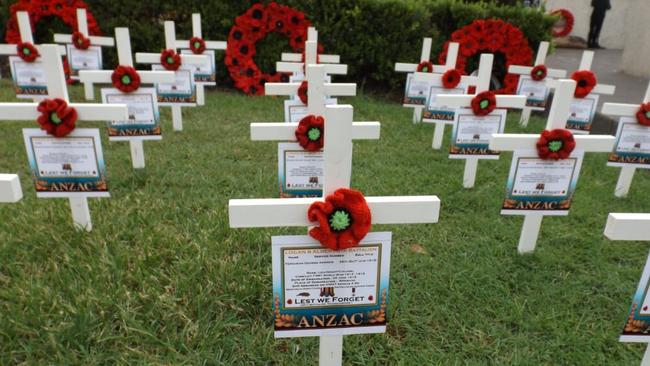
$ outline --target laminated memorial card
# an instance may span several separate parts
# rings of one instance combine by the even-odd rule
[[[464,158],[471,156],[481,159],[499,159],[500,152],[489,149],[489,143],[492,134],[503,133],[506,123],[507,111],[502,109],[492,111],[491,113],[484,115],[476,115],[472,109],[460,108],[455,116],[452,133],[449,158],[453,159]]]
[[[290,99],[284,101],[285,122],[297,123],[309,114],[308,110],[308,106],[299,99]],[[337,98],[327,98],[325,101],[325,105],[337,105]]]
[[[24,46],[23,54],[28,53],[30,57],[18,56],[9,56],[9,63],[14,89],[17,97],[32,99],[39,96],[47,96],[47,82],[43,65],[36,48],[32,46]]]
[[[311,151],[305,149],[298,143],[278,143],[278,160],[280,196],[284,198],[293,197],[322,197],[324,156],[322,149]]]
[[[625,324],[620,336],[620,342],[627,342],[650,343],[650,255],[647,260],[640,280],[632,301]]]
[[[467,94],[468,88],[468,82],[466,78],[462,78],[460,72],[455,69],[452,69],[447,71],[439,78],[431,82],[425,109],[423,115],[423,122],[446,123],[453,123],[455,119],[456,109],[437,104],[437,95],[456,94]]]
[[[186,65],[184,64],[175,71],[175,81],[170,83],[156,83],[156,93],[157,91],[159,105],[164,106],[182,105],[193,106],[196,104],[196,86],[193,75],[194,65]],[[152,65],[152,70],[157,71],[169,70],[161,65]]]
[[[128,109],[128,120],[116,121],[109,121],[108,130],[109,140],[114,141],[127,141],[135,137],[145,140],[159,140],[162,138],[161,133],[160,118],[156,90],[153,88],[138,88],[137,91],[126,93],[115,88],[102,88],[101,91],[102,102],[106,104],[120,104],[127,105]]]

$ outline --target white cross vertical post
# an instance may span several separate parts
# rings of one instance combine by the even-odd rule
[[[303,54],[285,53],[282,54],[282,61],[276,63],[276,72],[291,73],[294,75],[299,75],[305,72],[305,65],[318,64],[323,64],[325,67],[325,75],[333,74],[338,75],[343,75],[347,74],[347,65],[339,64],[340,58],[338,55],[318,55],[318,34],[315,28],[309,26],[308,31],[308,39],[305,43],[304,61]]]
[[[549,42],[543,41],[539,45],[534,65],[532,66],[544,65],[545,63],[549,48]],[[515,65],[510,65],[508,72],[512,74],[522,75],[530,75],[534,67]],[[557,79],[560,78],[565,78],[567,73],[566,70],[556,69],[549,69],[547,71],[547,78]],[[522,111],[521,115],[520,124],[527,126],[533,107],[525,106]]]
[[[42,45],[42,55],[47,81],[48,97],[63,99],[73,108],[77,111],[78,121],[104,121],[108,119],[122,120],[128,118],[126,105],[80,104],[70,103],[60,55],[56,45]],[[12,121],[20,120],[29,121],[34,124],[40,114],[37,110],[38,103],[0,103],[0,119]],[[86,196],[69,197],[73,220],[75,227],[80,229],[91,230],[92,226],[87,197]]]
[[[311,60],[312,62],[307,63],[316,63],[315,61],[318,57],[319,63],[330,64],[336,64],[340,63],[340,56],[331,54],[322,54],[318,55],[318,50],[317,48],[313,50],[306,50],[305,55],[305,60]],[[281,62],[302,63],[303,61],[303,54],[299,53],[281,53]],[[317,30],[313,27],[308,27],[308,36],[307,41],[318,41],[318,34]]]
[[[323,197],[332,194],[336,189],[350,187],[352,163],[353,108],[348,105],[336,105],[325,107],[324,150],[324,178]],[[231,228],[272,227],[293,226],[308,227],[314,224],[307,219],[308,206],[321,199],[315,198],[292,198],[290,199],[250,199],[238,200],[234,199],[229,201],[229,219]],[[440,201],[436,196],[406,196],[402,197],[365,197],[371,210],[373,224],[422,223],[433,223],[438,222]],[[319,365],[336,366],[342,364],[342,348],[343,336],[320,336]]]
[[[19,178],[17,174],[0,174],[0,203],[13,203],[17,202],[21,200],[23,196],[22,190]]]
[[[546,125],[546,130],[564,129],[570,114],[570,105],[576,86],[576,81],[562,79],[557,82],[557,87]],[[490,143],[490,149],[505,151],[512,151],[520,149],[536,149],[536,145],[539,138],[539,134],[493,134]],[[544,215],[544,212],[526,212],[518,246],[518,251],[522,254],[534,251]],[[588,152],[609,152],[612,148],[615,140],[614,136],[596,135],[575,135],[576,149]]]
[[[481,54],[480,63],[478,73],[478,80],[476,88],[476,94],[489,90],[492,71],[492,67],[494,55],[490,54]],[[474,95],[438,95],[436,98],[439,104],[452,108],[467,108],[471,107],[471,103]],[[466,161],[464,173],[463,184],[464,188],[470,188],[474,187],[478,165],[479,158],[475,156],[470,156],[465,159]],[[525,96],[505,95],[498,95],[496,98],[496,104],[497,108],[523,108],[526,100]]]
[[[86,99],[90,100],[94,99],[94,84],[98,83],[109,84],[113,82],[111,78],[113,71],[109,70],[81,70],[79,74],[80,80],[84,85]],[[118,61],[119,65],[133,67],[134,65],[131,50],[129,28],[115,28],[115,37],[117,45]],[[155,71],[148,70],[144,71],[137,71],[142,84],[170,83],[175,80],[174,72],[168,71]],[[133,168],[140,169],[145,167],[145,159],[143,143],[142,139],[130,139],[129,141]]]
[[[604,103],[602,110],[603,114],[622,117],[635,117],[639,109],[639,105],[616,103]],[[622,167],[616,187],[615,192],[615,197],[625,197],[628,193],[635,174],[636,168],[632,165],[627,165]],[[643,103],[650,102],[650,84],[649,82],[645,95],[643,99]]]
[[[175,26],[174,21],[165,21],[164,25],[166,49],[170,49],[176,51]],[[180,105],[175,104],[171,106],[173,126],[175,131],[182,131],[183,126],[182,115],[182,110]],[[160,54],[152,53],[136,53],[136,63],[155,64],[160,64]],[[207,55],[181,55],[182,64],[193,65],[201,65],[208,61]]]

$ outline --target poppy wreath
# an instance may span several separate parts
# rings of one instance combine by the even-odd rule
[[[318,222],[319,226],[313,228],[309,231],[309,235],[313,238],[319,241],[322,245],[335,251],[350,248],[358,245],[361,240],[365,237],[371,228],[371,212],[363,194],[355,190],[345,188],[341,188],[325,198],[325,202],[315,202],[308,208],[308,220],[312,222]]]
[[[579,70],[572,73],[571,78],[576,81],[577,85],[574,94],[575,98],[583,98],[590,94],[597,84],[597,80],[596,76],[592,71],[588,70]]]
[[[125,93],[130,93],[137,90],[140,86],[141,81],[140,77],[135,68],[129,66],[119,65],[113,72],[111,76],[112,85],[117,89]]]
[[[202,38],[198,37],[192,37],[189,41],[189,45],[190,49],[193,53],[198,55],[203,54],[206,49],[206,44],[204,40]]]
[[[302,103],[306,105],[308,104],[308,82],[306,81],[302,81],[298,89],[297,94]]]
[[[40,55],[38,51],[35,46],[31,43],[26,42],[22,42],[17,45],[17,53],[20,58],[24,61],[30,63],[35,61]]]
[[[47,133],[56,137],[64,137],[74,130],[77,119],[77,111],[73,108],[69,106],[65,100],[58,98],[54,99],[46,99],[40,102],[37,108],[38,112],[42,114],[36,119],[43,131],[44,129]]]
[[[544,130],[541,134],[539,139],[536,145],[538,154],[539,157],[544,160],[556,160],[565,159],[569,157],[571,153],[575,148],[576,144],[573,134],[569,130],[563,129],[555,129],[553,130]]]
[[[564,19],[565,23],[564,27],[558,30],[553,29],[552,36],[555,37],[564,37],[568,35],[572,32],[575,20],[574,16],[569,10],[565,9],[558,9],[551,11],[550,15],[559,16]]]
[[[77,31],[74,31],[72,35],[72,44],[73,44],[75,48],[82,50],[86,50],[90,47],[91,43],[89,38],[84,36],[81,32]]]
[[[161,52],[160,59],[161,64],[166,70],[171,71],[177,71],[180,67],[182,63],[181,57],[175,50],[171,49],[166,49]]]
[[[307,151],[313,152],[321,150],[323,146],[324,126],[324,120],[322,116],[309,115],[301,119],[295,131],[296,138],[301,147],[302,147]]]
[[[462,76],[460,72],[456,69],[450,69],[445,72],[442,76],[442,83],[443,87],[449,89],[454,88],[460,83]]]
[[[505,71],[512,65],[530,65],[533,60],[533,53],[522,31],[515,26],[500,19],[488,19],[484,20],[476,20],[470,24],[453,32],[450,40],[445,43],[441,52],[438,57],[438,64],[445,64],[450,41],[459,43],[459,51],[456,68],[463,73],[467,72],[466,68],[469,59],[482,53],[502,53],[505,57]],[[499,94],[515,94],[520,76],[504,72],[503,87],[495,92]]]
[[[535,81],[541,81],[545,79],[547,75],[548,71],[547,67],[545,65],[541,64],[540,65],[536,65],[531,71],[531,78]]]
[[[646,103],[642,103],[637,113],[636,114],[637,122],[642,125],[650,127],[650,102]]]
[[[416,70],[417,72],[432,73],[433,71],[433,66],[432,62],[428,61],[423,61],[418,64]]]
[[[225,63],[236,87],[249,95],[263,95],[265,82],[288,82],[288,74],[282,73],[266,73],[257,66],[254,60],[256,53],[256,43],[264,38],[270,33],[278,33],[288,38],[289,44],[296,53],[302,53],[307,36],[307,29],[311,24],[302,12],[290,7],[272,2],[267,5],[256,3],[243,14],[237,17],[233,26],[230,31],[225,54]]]
[[[472,98],[471,103],[471,107],[474,114],[478,116],[485,116],[491,113],[496,107],[496,94],[491,91],[485,91],[478,94]]]

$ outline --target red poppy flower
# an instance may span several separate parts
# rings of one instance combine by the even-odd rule
[[[43,131],[44,129],[47,133],[56,137],[63,137],[67,135],[75,129],[75,124],[77,120],[77,113],[75,109],[69,106],[65,100],[58,98],[54,99],[46,99],[40,102],[37,109],[41,114],[37,120]]]
[[[597,80],[596,76],[592,71],[588,70],[580,70],[573,72],[571,78],[577,82],[576,89],[574,95],[577,98],[583,98],[590,94],[591,92],[597,84]]]
[[[547,74],[547,70],[548,71],[546,66],[542,64],[538,65],[536,65],[531,71],[531,78],[536,81],[540,81],[546,78]]]
[[[198,37],[192,37],[189,42],[189,44],[191,51],[195,54],[203,54],[203,53],[206,49],[206,44],[204,40],[202,38]]]
[[[301,119],[295,132],[295,135],[299,144],[306,150],[312,152],[321,150],[323,146],[324,119],[320,116],[309,115]]]
[[[325,202],[316,202],[311,205],[308,210],[308,217],[309,221],[317,221],[320,225],[309,230],[309,235],[320,242],[324,246],[336,251],[353,247],[358,245],[361,240],[366,236],[371,227],[371,213],[364,197],[360,192],[351,189],[341,188],[325,198]]]
[[[432,73],[433,71],[433,64],[429,61],[423,61],[417,65],[417,69],[416,70],[417,72]]]
[[[448,89],[455,88],[460,82],[462,77],[460,73],[457,69],[450,69],[445,72],[442,76],[442,81],[443,87]]]
[[[573,134],[569,130],[563,129],[556,129],[552,130],[544,130],[541,135],[537,143],[538,156],[544,160],[556,160],[568,158],[573,150],[574,150],[576,145]]]
[[[29,63],[33,62],[40,56],[38,51],[32,43],[24,42],[17,45],[17,53],[20,58],[24,61]]]
[[[176,50],[170,49],[166,49],[161,53],[160,60],[163,67],[167,70],[172,71],[176,71],[180,68],[181,64],[181,56],[174,51]]]
[[[480,116],[484,116],[490,114],[496,107],[496,94],[491,91],[485,91],[478,94],[472,99],[471,103],[471,107],[475,115]]]
[[[650,102],[646,103],[642,103],[639,110],[636,114],[636,117],[639,124],[646,126],[650,126]]]
[[[81,32],[75,31],[72,35],[72,43],[74,47],[81,50],[85,50],[89,48],[90,46],[90,39],[84,36]]]
[[[140,77],[135,68],[129,66],[119,65],[113,72],[111,76],[112,83],[115,88],[125,93],[130,93],[138,89],[140,85],[141,81]]]
[[[306,105],[308,104],[308,82],[303,80],[299,87],[298,92],[298,96],[302,103]]]

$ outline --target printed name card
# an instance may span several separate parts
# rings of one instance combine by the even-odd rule
[[[591,130],[593,119],[595,115],[599,98],[599,94],[590,94],[583,98],[573,98],[570,109],[570,115],[565,128],[576,134],[588,134]]]
[[[201,54],[207,56],[208,61],[202,64],[196,65],[192,65],[194,77],[194,81],[197,83],[216,83],[216,75],[215,50],[206,50]],[[180,50],[180,54],[191,55],[195,54],[191,50],[187,49]]]
[[[576,187],[583,159],[584,151],[574,150],[568,159],[556,160],[544,160],[539,158],[536,150],[515,150],[506,189],[506,194],[501,213],[506,215],[521,214],[533,211],[544,212],[545,215],[554,215],[559,216],[568,214]]]
[[[436,83],[440,85],[432,85],[429,91],[425,109],[423,115],[423,119],[427,122],[446,122],[450,124],[454,122],[456,109],[438,105],[436,102],[436,96],[440,94],[454,94],[458,95],[467,94],[467,90],[468,86],[464,83],[460,82],[455,88],[446,88],[441,85],[441,83]]]
[[[498,159],[500,152],[489,149],[489,143],[492,134],[504,133],[507,111],[498,108],[488,115],[484,116],[476,116],[471,109],[466,108],[462,108],[456,113],[452,133],[452,139],[450,147],[450,158],[478,157],[480,159]]]
[[[284,101],[285,122],[294,123],[300,122],[304,117],[308,115],[308,106],[304,104],[298,99],[290,99]],[[325,105],[337,105],[337,98],[329,98],[325,100]]]
[[[414,75],[411,73],[407,75],[406,87],[405,90],[405,95],[403,101],[403,106],[424,106],[428,98],[428,93],[432,86],[430,82],[426,81],[417,81],[412,79]]]
[[[278,152],[280,197],[284,198],[297,197],[322,197],[324,170],[324,155],[322,151],[312,152],[304,150],[298,143],[278,143]]]
[[[546,85],[546,81],[536,81],[527,75],[520,75],[516,94],[526,96],[526,106],[531,108],[533,110],[538,110],[542,111],[545,110],[548,100],[550,90]]]
[[[66,46],[67,57],[70,68],[70,78],[74,80],[80,80],[78,75],[80,70],[99,70],[103,69],[102,49],[98,46],[91,46],[85,50],[79,49],[68,43]]]
[[[122,141],[131,139],[135,137],[141,140],[158,140],[162,139],[158,104],[156,90],[153,88],[140,88],[136,91],[131,93],[124,93],[114,88],[104,88],[101,90],[102,102],[106,104],[127,104],[129,120],[124,121],[109,121],[108,132],[109,140],[114,141]]]
[[[156,83],[156,89],[158,96],[158,102],[160,106],[183,105],[189,105],[194,106],[196,102],[196,87],[193,74],[194,66],[192,65],[182,65],[175,73],[175,82],[171,83]],[[166,71],[162,65],[152,65],[152,70],[157,71]]]
[[[650,255],[646,262],[644,269],[631,305],[626,323],[620,337],[620,342],[642,342],[646,343],[650,341],[650,294],[649,290],[650,282]]]
[[[11,73],[15,91],[18,98],[33,98],[36,96],[47,96],[47,82],[43,65],[39,58],[33,62],[26,62],[17,56],[10,56],[9,59]]]
[[[627,166],[632,166],[636,168],[650,169],[650,127],[639,124],[635,118],[631,117],[622,117],[619,121],[614,150],[609,156],[607,165],[620,167]]]
[[[340,251],[332,251],[308,236],[280,236],[272,238],[273,281],[275,337],[327,336],[385,332],[387,313],[390,262],[391,232],[368,233],[358,247]]]

